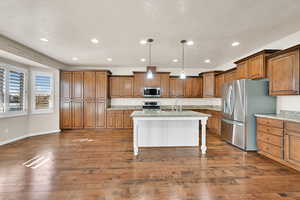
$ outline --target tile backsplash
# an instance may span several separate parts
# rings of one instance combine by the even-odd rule
[[[111,105],[114,106],[122,106],[126,105],[131,106],[138,106],[142,105],[144,101],[155,101],[160,102],[161,105],[174,105],[177,101],[177,104],[186,105],[204,105],[221,106],[221,99],[219,98],[112,98],[111,101]]]

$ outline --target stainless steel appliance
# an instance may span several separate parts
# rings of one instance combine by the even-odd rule
[[[146,101],[144,102],[143,103],[143,111],[160,111],[161,108],[159,102],[153,101]]]
[[[243,79],[222,84],[222,114],[221,129],[222,127],[221,136],[222,138],[229,143],[242,149],[248,151],[253,151],[257,150],[256,143],[256,124],[254,114],[259,113],[276,113],[276,98],[268,95],[268,81],[264,79],[265,80],[254,80]]]
[[[145,87],[143,90],[143,96],[146,97],[160,97],[161,93],[161,89],[159,88],[153,88]]]

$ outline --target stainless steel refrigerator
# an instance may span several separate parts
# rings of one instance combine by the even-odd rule
[[[253,151],[257,150],[256,143],[256,124],[254,114],[261,113],[276,113],[276,98],[268,95],[268,85],[269,85],[267,80],[256,80],[243,79],[222,84],[222,107],[221,136],[225,141],[246,151]]]

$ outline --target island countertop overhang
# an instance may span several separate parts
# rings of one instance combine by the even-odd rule
[[[212,115],[203,113],[192,111],[184,111],[180,112],[176,111],[160,111],[150,112],[138,111],[134,111],[131,115],[131,116],[133,119],[138,118],[154,118],[160,119],[158,118],[175,119],[201,119],[211,117],[211,116]]]

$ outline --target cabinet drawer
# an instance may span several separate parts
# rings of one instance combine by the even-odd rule
[[[257,133],[258,140],[260,140],[267,143],[275,145],[279,147],[283,147],[283,137],[279,136],[277,136],[269,134],[262,132],[258,132],[258,135]]]
[[[300,135],[300,123],[292,122],[285,122],[285,129],[291,131],[295,132],[299,132]]]
[[[257,123],[272,127],[281,128],[283,128],[283,122],[282,120],[278,120],[266,118],[257,118]]]
[[[259,124],[257,124],[257,132],[261,132],[274,135],[283,136],[283,129],[277,128],[272,127]]]
[[[277,158],[282,159],[283,159],[283,149],[274,145],[266,143],[260,140],[258,140],[258,147],[259,151],[262,151],[271,155]]]

